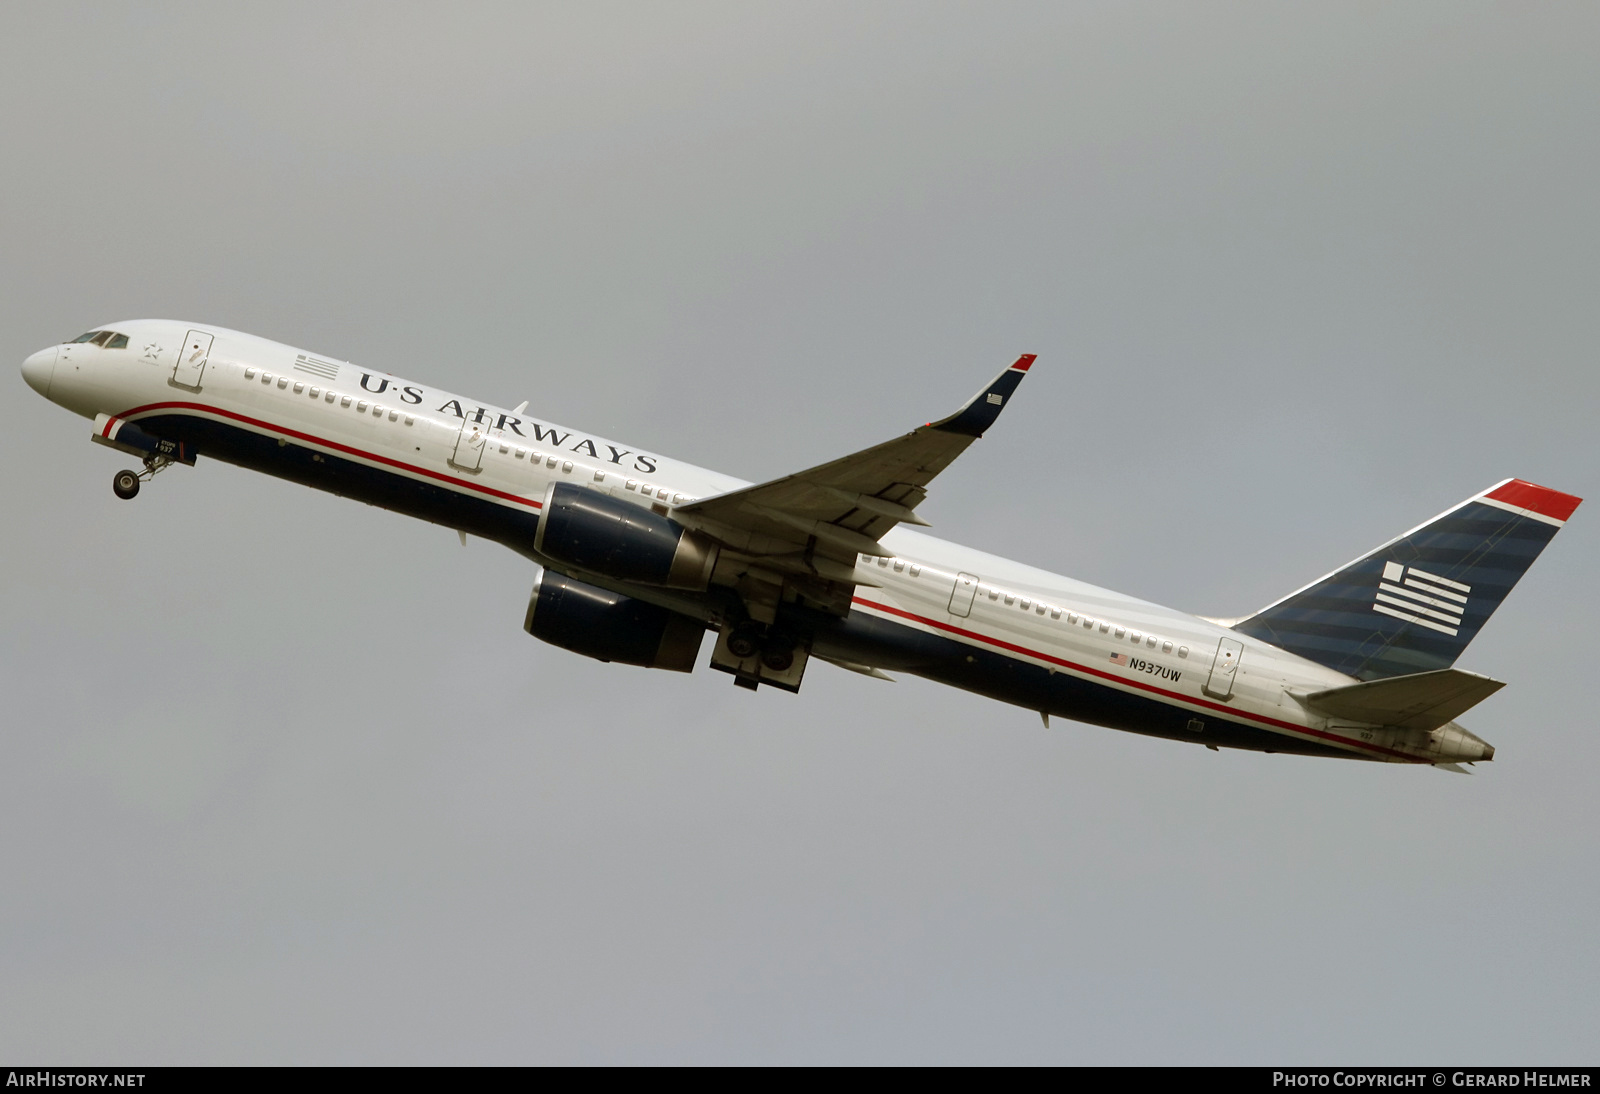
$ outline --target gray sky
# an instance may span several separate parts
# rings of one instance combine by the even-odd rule
[[[109,490],[125,458],[89,443],[87,423],[36,397],[15,372],[26,353],[115,318],[158,316],[224,324],[479,396],[755,480],[822,462],[950,411],[1019,351],[1040,354],[1020,402],[936,484],[922,511],[944,536],[1198,613],[1242,615],[1509,474],[1584,496],[1596,492],[1600,7],[1450,4],[700,4],[525,6],[12,6],[0,41],[0,143],[9,171],[0,217],[0,376],[13,406],[0,603],[0,1059],[34,1062],[1592,1062],[1600,1018],[1598,737],[1591,710],[1594,513],[1580,511],[1459,664],[1511,682],[1463,721],[1500,750],[1476,775],[1207,750],[1058,722],[911,678],[886,685],[815,664],[799,696],[586,661],[520,632],[531,567],[503,548],[210,461],[162,475],[129,505]]]

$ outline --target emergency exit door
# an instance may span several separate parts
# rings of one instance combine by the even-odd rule
[[[172,379],[176,384],[198,390],[201,386],[201,382],[213,340],[213,335],[200,331],[190,330],[179,352]]]
[[[975,575],[961,572],[957,577],[948,608],[951,614],[961,617],[969,617],[980,579]]]

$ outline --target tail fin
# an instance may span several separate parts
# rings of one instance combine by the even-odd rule
[[[1580,503],[1580,498],[1510,478],[1236,624],[1233,629],[1365,681],[1449,668]]]

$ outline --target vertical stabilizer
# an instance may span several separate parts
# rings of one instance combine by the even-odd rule
[[[1517,479],[1506,480],[1235,625],[1235,630],[1360,679],[1371,680],[1449,668],[1580,503],[1579,498]]]

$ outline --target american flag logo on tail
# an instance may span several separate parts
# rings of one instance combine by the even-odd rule
[[[1413,566],[1409,567],[1396,562],[1387,562],[1372,610],[1451,636],[1458,634],[1471,586],[1438,576]]]

